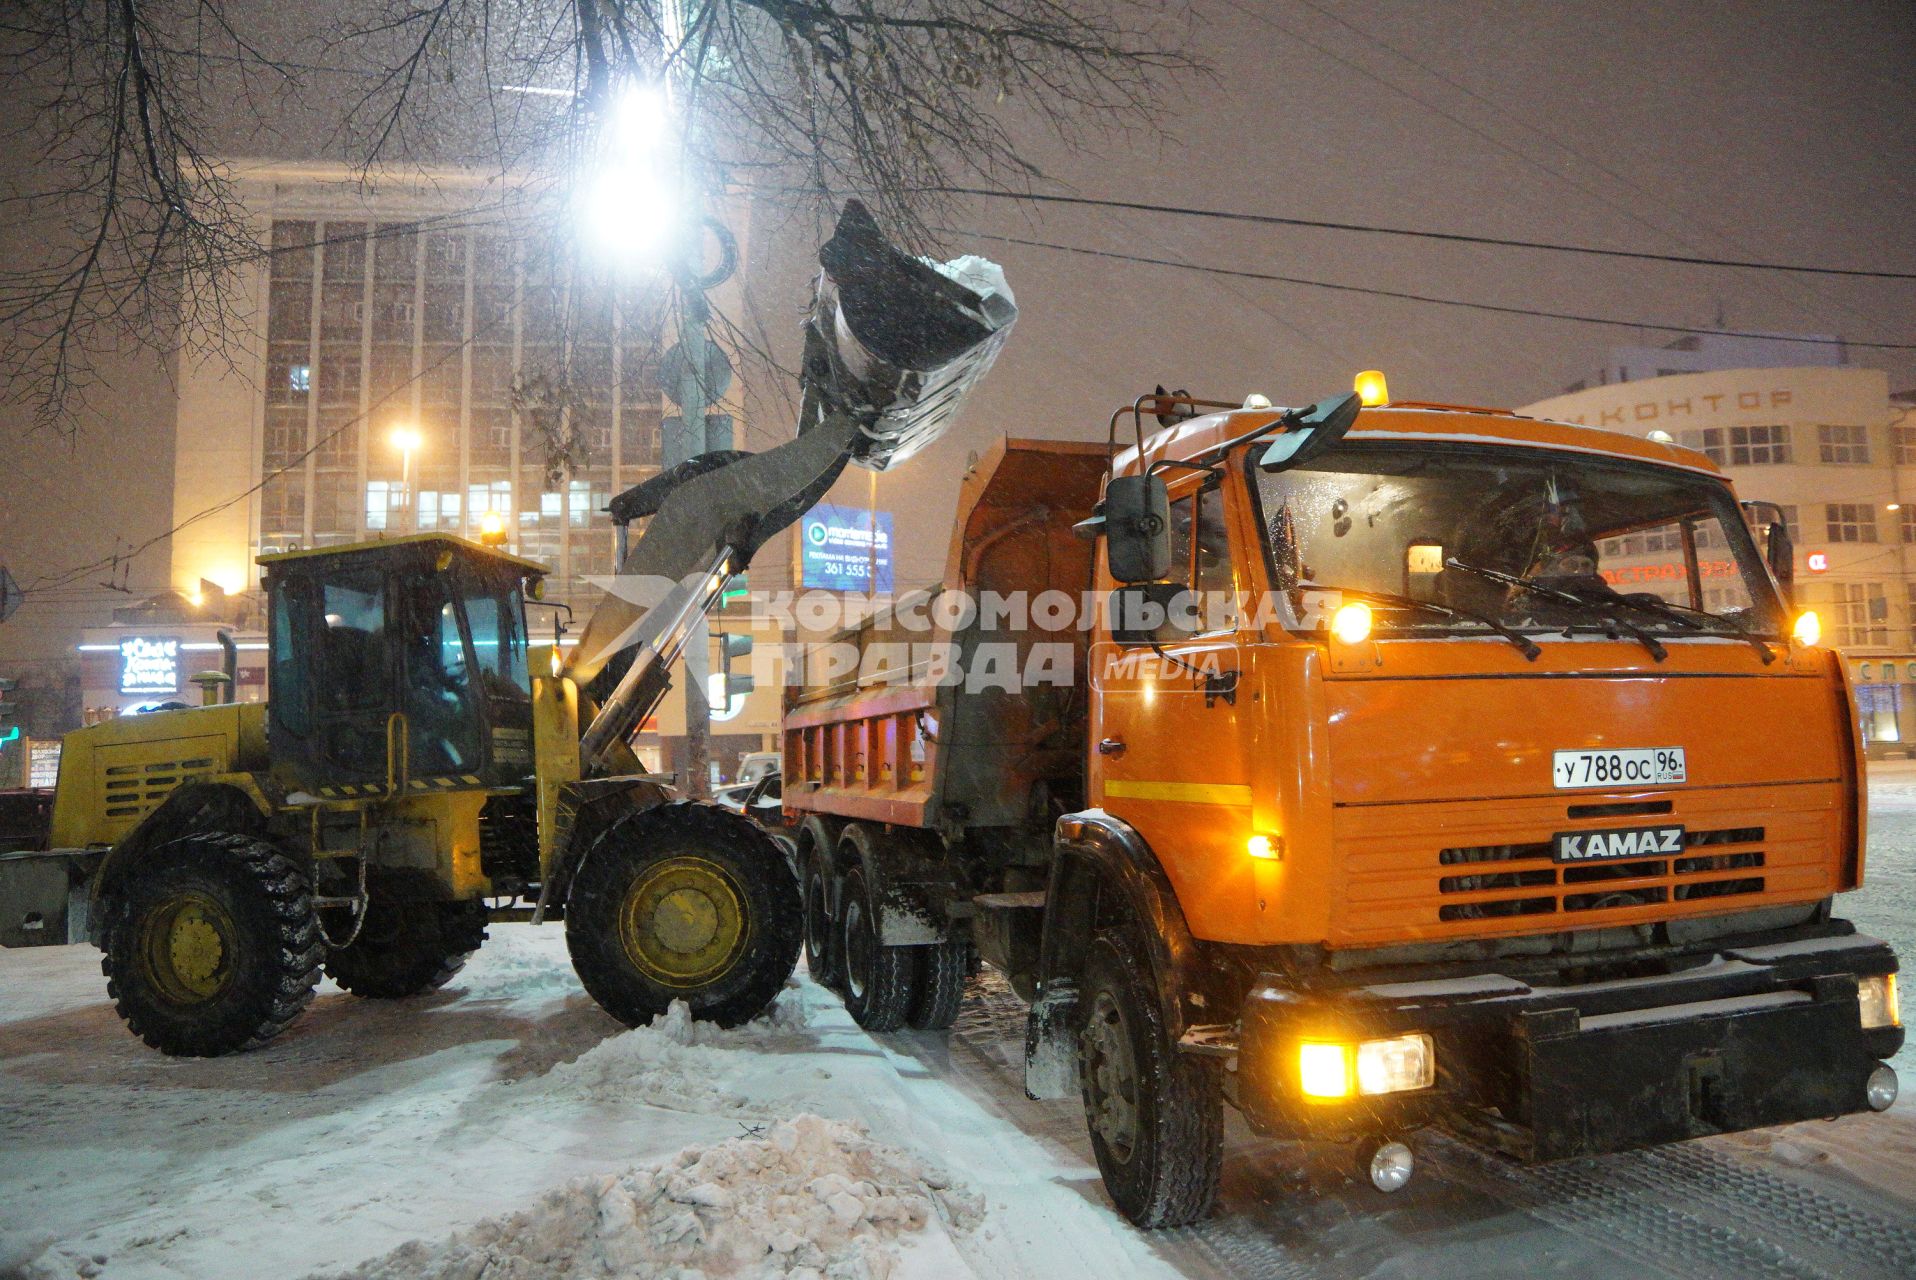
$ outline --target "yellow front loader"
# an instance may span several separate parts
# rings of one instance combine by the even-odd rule
[[[617,496],[608,509],[618,531],[646,522],[621,559],[618,583],[572,647],[531,643],[526,608],[542,594],[543,565],[447,535],[424,535],[261,557],[268,606],[269,700],[125,716],[68,735],[46,838],[0,853],[0,945],[88,940],[102,948],[110,996],[133,1032],[168,1054],[215,1055],[266,1043],[309,1003],[322,970],[354,995],[406,997],[443,985],[483,941],[488,919],[563,920],[572,961],[586,990],[616,1018],[636,1026],[685,998],[696,1016],[730,1026],[762,1011],[795,966],[803,924],[796,878],[779,845],[745,816],[675,798],[666,779],[641,772],[627,740],[665,695],[668,670],[697,625],[765,541],[815,503],[849,462],[883,470],[943,432],[963,395],[994,359],[1017,313],[994,268],[936,267],[892,249],[862,208],[851,204],[823,250],[817,301],[807,329],[803,409],[796,439],[760,454],[705,454]]]

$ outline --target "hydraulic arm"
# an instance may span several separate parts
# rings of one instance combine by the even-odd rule
[[[820,255],[821,271],[806,329],[800,419],[796,438],[762,453],[716,452],[693,458],[616,496],[607,508],[621,533],[635,520],[647,519],[644,531],[622,552],[615,587],[590,619],[566,671],[600,706],[581,738],[581,766],[591,774],[610,745],[624,741],[665,696],[670,666],[731,577],[745,570],[760,547],[818,501],[849,463],[883,471],[938,438],[949,426],[970,387],[990,368],[1016,318],[1015,302],[996,266],[973,257],[938,265],[903,253],[888,242],[861,203],[850,201]]]

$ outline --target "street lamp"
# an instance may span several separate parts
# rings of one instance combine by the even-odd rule
[[[626,85],[611,104],[603,122],[598,155],[584,182],[582,212],[588,231],[606,253],[625,264],[652,267],[661,266],[679,230],[686,224],[685,200],[672,154],[672,107],[666,86],[660,83]]]
[[[401,485],[403,497],[403,505],[407,512],[407,532],[417,532],[416,517],[413,511],[412,496],[410,484],[410,473],[412,454],[422,446],[421,434],[414,428],[403,426],[394,429],[389,436],[390,444],[400,451],[402,459],[402,472]]]

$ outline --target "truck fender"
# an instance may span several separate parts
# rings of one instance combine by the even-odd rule
[[[557,847],[543,879],[533,921],[540,924],[554,904],[564,904],[572,880],[592,848],[621,818],[649,811],[674,799],[672,791],[656,779],[629,775],[573,781],[561,787],[554,840]]]
[[[1075,1036],[1081,967],[1099,931],[1120,928],[1147,964],[1155,989],[1162,993],[1166,1027],[1174,1040],[1202,1017],[1190,1000],[1200,986],[1198,950],[1168,877],[1143,836],[1122,820],[1096,809],[1061,816],[1056,826],[1040,951],[1037,994],[1028,1015],[1026,1045],[1026,1092],[1032,1098],[1070,1097],[1078,1092]]]
[[[942,845],[933,837],[908,829],[886,829],[870,824],[853,822],[845,830],[839,846],[841,860],[855,856],[877,905],[880,943],[887,946],[924,945],[948,940],[946,904],[954,892]]]
[[[186,784],[175,789],[129,833],[108,851],[93,874],[87,901],[87,940],[99,946],[105,919],[104,909],[123,875],[153,848],[197,831],[211,831],[253,834],[264,831],[274,806],[250,775],[239,774]]]

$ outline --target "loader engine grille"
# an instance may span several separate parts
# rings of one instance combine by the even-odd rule
[[[1551,861],[1551,844],[1540,842],[1445,848],[1438,852],[1438,864],[1445,867],[1494,864],[1494,868],[1440,877],[1437,888],[1442,895],[1470,895],[1472,900],[1447,902],[1438,908],[1438,920],[1447,922],[1594,911],[1763,893],[1766,881],[1762,875],[1723,876],[1725,872],[1759,870],[1765,866],[1765,851],[1741,847],[1764,842],[1766,832],[1761,826],[1687,832],[1682,856],[1559,866]]]
[[[188,759],[112,764],[103,769],[104,814],[111,818],[142,817],[156,808],[174,789],[186,783],[211,776],[216,771],[216,761],[210,757],[196,757]]]

